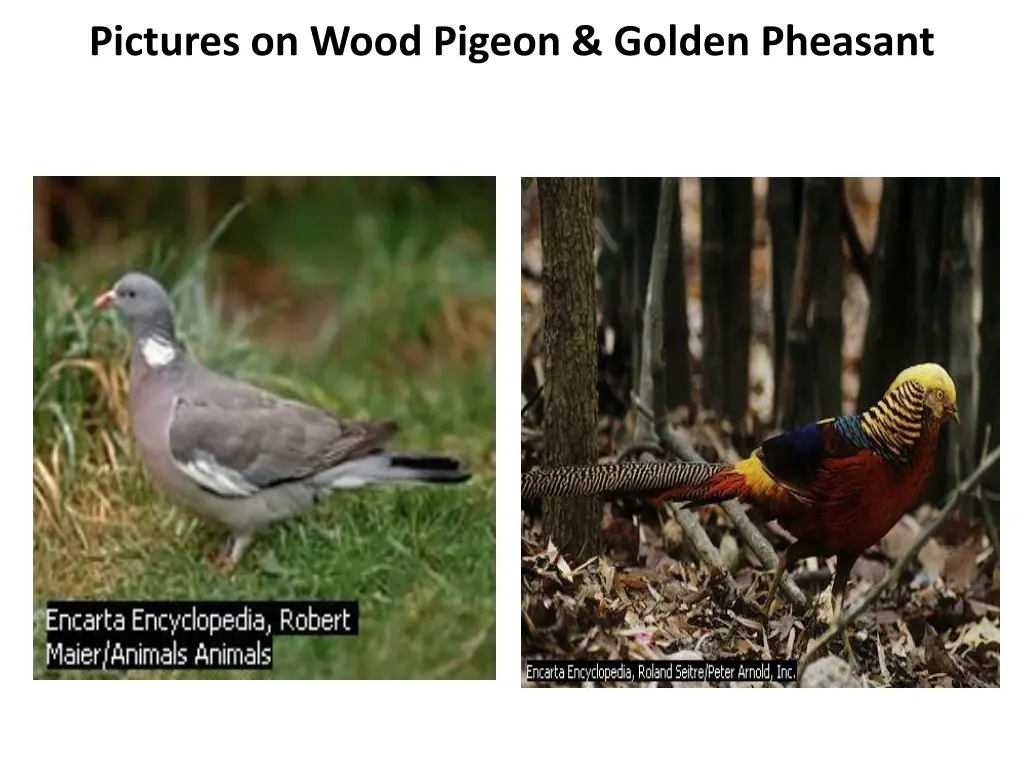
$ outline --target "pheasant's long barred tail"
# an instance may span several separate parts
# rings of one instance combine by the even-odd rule
[[[724,469],[731,469],[730,465],[674,462],[630,462],[589,465],[566,466],[553,468],[536,468],[521,476],[521,497],[525,499],[562,496],[593,496],[608,492],[633,493],[644,495],[654,495],[676,488],[699,488]]]

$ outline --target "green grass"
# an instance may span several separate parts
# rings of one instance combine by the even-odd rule
[[[207,365],[354,418],[395,418],[403,426],[395,444],[417,450],[437,450],[459,455],[470,464],[475,477],[464,486],[385,488],[335,494],[328,502],[262,533],[230,576],[213,569],[206,557],[221,546],[227,534],[196,520],[153,491],[133,451],[125,410],[127,333],[116,320],[93,313],[88,302],[105,285],[68,267],[36,270],[34,304],[34,599],[38,610],[50,599],[219,599],[352,598],[360,600],[360,636],[353,638],[277,638],[271,673],[131,672],[128,677],[493,678],[495,674],[495,589],[493,232],[474,243],[438,233],[465,229],[460,215],[446,220],[433,215],[426,230],[402,207],[366,212],[360,264],[341,280],[321,255],[330,247],[314,235],[325,217],[307,202],[263,225],[293,247],[281,292],[307,297],[322,307],[313,320],[304,316],[295,344],[283,343],[280,325],[288,321],[275,305],[226,317],[215,277],[223,256],[201,253],[188,270],[162,251],[138,264],[176,282],[173,292],[180,333]],[[35,621],[35,676],[39,677],[112,677],[116,674],[47,672],[42,621]],[[230,227],[242,226],[244,210]]]

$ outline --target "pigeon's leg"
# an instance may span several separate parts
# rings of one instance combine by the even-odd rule
[[[232,561],[236,564],[253,539],[252,534],[241,534],[234,536],[231,550],[229,555]]]

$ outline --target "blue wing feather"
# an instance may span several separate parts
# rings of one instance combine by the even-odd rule
[[[825,449],[821,424],[814,423],[806,425],[777,435],[765,441],[758,453],[759,458],[767,471],[779,482],[801,486],[807,485],[817,473],[825,457]]]
[[[861,450],[873,450],[872,445],[857,416],[841,416],[836,418],[799,427],[772,437],[766,441],[758,451],[758,456],[767,472],[779,483],[795,487],[807,487],[815,478],[826,460],[831,457],[848,456]]]

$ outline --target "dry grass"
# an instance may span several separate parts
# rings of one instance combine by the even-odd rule
[[[60,358],[45,368],[35,396],[36,450],[33,460],[33,483],[34,583],[36,592],[74,597],[89,594],[110,578],[112,557],[103,544],[110,528],[135,529],[141,513],[134,505],[113,502],[123,500],[133,472],[119,435],[127,434],[128,416],[126,404],[127,382],[122,356],[91,356]],[[116,342],[109,341],[109,334],[98,333],[79,306],[66,295],[67,300],[58,304],[53,326],[75,331],[69,338],[84,344],[83,351],[116,348]],[[90,400],[74,404],[67,396],[70,392],[90,393]],[[60,347],[52,337],[43,343],[51,355],[60,355]]]

